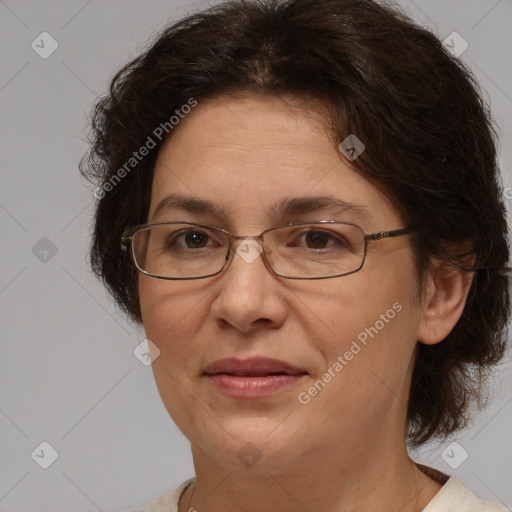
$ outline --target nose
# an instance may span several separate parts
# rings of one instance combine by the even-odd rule
[[[283,282],[266,265],[262,254],[263,249],[256,237],[247,237],[236,241],[233,245],[227,270],[220,276],[218,284],[218,294],[212,304],[211,311],[218,326],[222,328],[232,327],[244,333],[250,332],[259,328],[277,328],[285,321],[287,309],[283,294]]]

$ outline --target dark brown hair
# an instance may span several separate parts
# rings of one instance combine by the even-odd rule
[[[505,330],[509,312],[507,227],[498,170],[494,128],[472,73],[459,61],[451,57],[436,37],[399,12],[370,0],[314,0],[256,1],[232,0],[191,16],[163,30],[148,50],[121,69],[112,80],[109,93],[99,99],[92,114],[91,149],[79,165],[83,174],[98,185],[98,200],[91,251],[92,268],[131,319],[141,322],[137,285],[137,273],[119,244],[124,228],[147,222],[154,162],[162,141],[155,136],[155,128],[165,126],[172,137],[170,118],[192,101],[234,93],[313,98],[328,108],[334,143],[339,144],[349,134],[355,134],[367,148],[352,164],[354,169],[379,187],[390,198],[406,224],[416,230],[412,236],[420,291],[434,256],[461,266],[453,247],[468,243],[475,257],[475,276],[462,317],[443,342],[430,346],[419,343],[408,407],[409,440],[416,446],[434,436],[443,437],[466,425],[469,405],[481,397],[482,384],[492,365],[498,362],[505,351]],[[145,157],[126,166],[135,151],[147,144],[150,136],[157,145]]]

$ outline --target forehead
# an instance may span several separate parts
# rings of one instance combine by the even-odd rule
[[[334,142],[325,112],[320,108],[316,109],[308,103],[284,101],[280,98],[247,96],[243,97],[222,97],[199,102],[192,112],[183,118],[160,149],[155,167],[150,214],[150,219],[167,195],[180,196],[216,204],[227,216],[248,217],[279,210],[278,203],[314,197],[323,197],[358,206],[358,213],[366,212],[371,221],[396,215],[394,208],[385,196],[365,178],[353,170]],[[168,201],[167,206],[177,206],[177,201]]]

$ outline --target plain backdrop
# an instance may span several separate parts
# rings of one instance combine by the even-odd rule
[[[127,511],[141,509],[154,497],[169,492],[194,473],[187,439],[177,429],[161,403],[150,369],[135,357],[133,351],[145,337],[142,329],[129,325],[91,273],[86,262],[93,205],[91,186],[79,176],[77,163],[86,150],[87,117],[96,98],[105,91],[115,71],[144,49],[145,44],[166,24],[214,3],[171,0],[62,0],[58,1],[0,0],[0,110],[1,185],[0,192],[1,251],[0,300],[2,327],[0,366],[0,510],[12,512]],[[501,132],[501,158],[504,186],[512,186],[511,162],[512,76],[509,57],[512,44],[512,0],[403,0],[399,5],[420,24],[432,30],[442,40],[457,31],[457,49],[469,45],[460,58],[472,68],[490,102]],[[456,476],[479,495],[512,506],[512,368],[510,355],[492,376],[493,399],[486,412],[476,415],[474,424],[443,445],[431,444],[414,455],[416,459]],[[467,457],[455,470],[445,462],[444,453],[461,460]],[[57,44],[58,48],[46,59],[39,55]],[[42,466],[57,455],[57,459],[45,470]]]

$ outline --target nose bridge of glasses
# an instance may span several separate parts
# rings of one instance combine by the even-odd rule
[[[261,241],[263,240],[263,236],[262,234],[256,235],[247,235],[231,234],[230,237],[234,240],[240,240],[242,241],[246,239],[255,239],[256,241],[260,240]]]
[[[232,235],[231,240],[232,246],[235,246],[235,253],[247,263],[253,263],[264,251],[262,234],[258,235]]]

